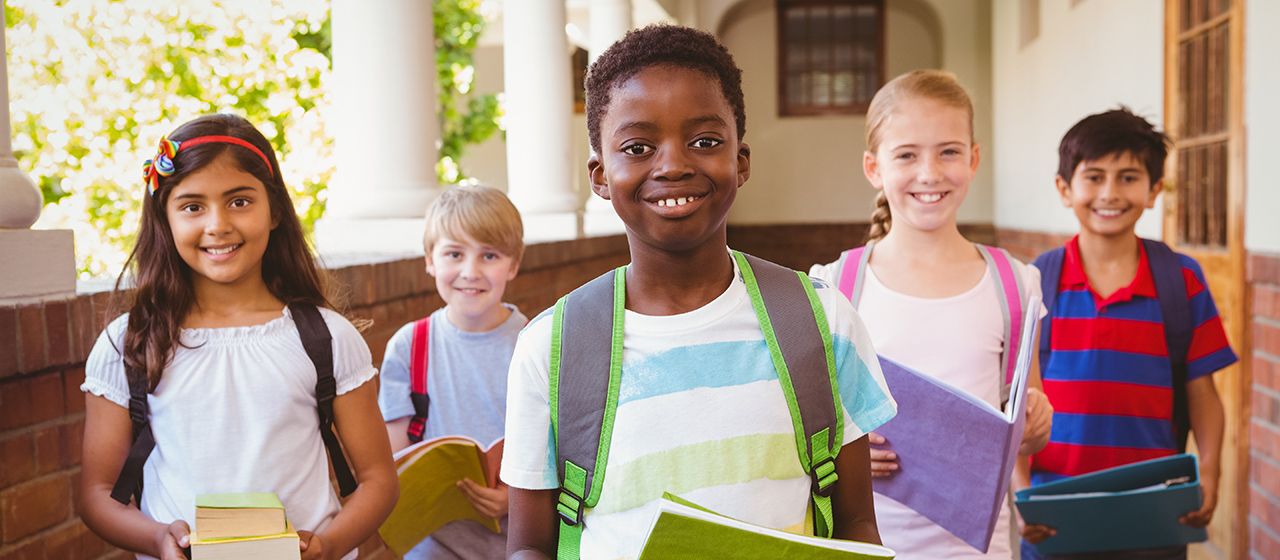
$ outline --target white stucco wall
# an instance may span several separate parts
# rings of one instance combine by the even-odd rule
[[[1276,54],[1280,52],[1280,34],[1275,33],[1274,26],[1280,19],[1280,3],[1273,0],[1249,0],[1245,7],[1245,30],[1244,109],[1246,128],[1246,193],[1245,246],[1251,252],[1280,253],[1280,219],[1275,215],[1280,207],[1280,183],[1272,155],[1280,151],[1280,74],[1277,70]]]
[[[1023,47],[1019,47],[1019,0],[993,0],[994,141],[988,154],[995,173],[995,225],[1000,228],[1068,233],[1078,230],[1073,214],[1062,207],[1054,190],[1058,145],[1063,134],[1079,119],[1123,104],[1163,128],[1163,46],[1164,0],[1085,0],[1077,3],[1058,0],[1041,1],[1040,36]],[[1160,199],[1155,210],[1147,211],[1136,228],[1140,236],[1160,237]],[[1253,4],[1266,4],[1269,0],[1254,0]]]
[[[861,161],[865,146],[865,118],[861,116],[778,117],[777,86],[776,6],[769,0],[747,0],[724,10],[724,19],[699,25],[719,31],[721,39],[743,69],[747,114],[747,142],[752,146],[752,174],[729,216],[732,224],[849,222],[867,220],[874,206],[875,191],[862,174]],[[886,18],[886,73],[889,78],[913,69],[939,67],[956,73],[973,97],[975,105],[975,131],[980,143],[990,138],[991,124],[989,0],[888,0]],[[984,163],[959,216],[961,222],[980,223],[992,221],[991,167]]]

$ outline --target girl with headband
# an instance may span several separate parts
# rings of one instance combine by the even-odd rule
[[[116,311],[128,311],[108,324],[86,361],[86,410],[80,514],[86,525],[108,542],[147,558],[180,559],[190,542],[197,494],[276,492],[299,535],[303,559],[354,557],[356,547],[373,535],[394,505],[399,488],[376,400],[377,390],[370,352],[357,330],[332,308],[268,140],[245,119],[229,115],[209,115],[187,122],[161,141],[157,155],[144,165],[146,195],[137,240],[125,269],[132,281],[118,280],[113,300]],[[330,454],[347,498],[341,507],[330,483],[326,443],[337,449],[334,432],[345,445],[350,471],[340,451]]]

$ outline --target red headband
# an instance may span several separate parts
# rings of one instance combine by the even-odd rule
[[[157,156],[144,162],[144,179],[151,194],[158,188],[158,180],[160,176],[171,176],[175,171],[172,159],[182,149],[201,144],[215,142],[228,143],[237,145],[247,148],[260,157],[266,165],[270,176],[274,178],[274,171],[270,161],[264,153],[252,144],[242,139],[229,136],[216,135],[198,137],[183,141],[171,141],[163,136],[160,141]]]

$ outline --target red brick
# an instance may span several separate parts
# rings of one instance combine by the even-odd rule
[[[91,295],[93,314],[91,323],[92,331],[91,338],[95,340],[109,322],[119,316],[124,310],[116,309],[113,303],[113,298],[122,296],[117,296],[112,292],[108,291],[95,293]]]
[[[69,302],[70,358],[72,362],[84,361],[92,347],[92,341],[88,340],[93,316],[91,298],[87,295],[82,295]]]
[[[1253,347],[1273,355],[1280,356],[1280,328],[1269,324],[1255,321],[1253,325]]]
[[[33,540],[0,553],[0,560],[45,560],[46,557],[44,553],[43,542],[37,538]],[[0,546],[0,550],[4,550],[4,546]]]
[[[27,379],[12,379],[6,382],[0,383],[0,430],[29,425],[33,404],[31,398],[30,386],[31,380]]]
[[[1249,514],[1268,527],[1275,527],[1280,526],[1280,504],[1277,504],[1276,498],[1268,496],[1264,493],[1256,489],[1251,489],[1248,496],[1249,506]]]
[[[1250,458],[1250,480],[1258,484],[1264,492],[1268,493],[1272,496],[1280,500],[1280,467],[1278,467],[1276,462],[1265,460],[1255,455]]]
[[[1275,535],[1278,532],[1276,527],[1270,527],[1270,531],[1266,530],[1256,525],[1250,529],[1250,540],[1249,545],[1252,558],[1273,559],[1280,558],[1280,542]]]
[[[1280,462],[1280,428],[1269,423],[1265,424],[1254,418],[1250,423],[1250,451],[1260,455]]]
[[[98,537],[81,522],[77,520],[49,532],[44,537],[44,547],[48,558],[71,559],[89,559],[101,554],[107,547],[106,543]]]
[[[58,470],[62,467],[62,440],[59,426],[51,426],[36,431],[34,435],[35,447],[36,470],[38,475],[48,474]]]
[[[20,354],[22,358],[20,372],[32,372],[43,368],[48,365],[47,356],[47,345],[45,333],[42,307],[39,303],[18,308],[19,339],[22,346]]]
[[[1263,283],[1276,285],[1280,285],[1280,255],[1274,254],[1251,253],[1249,256],[1249,262],[1247,267],[1248,281],[1255,283]]]
[[[68,476],[56,476],[10,488],[0,493],[0,526],[3,530],[3,542],[10,543],[65,521],[70,517],[71,508],[70,482]]]
[[[1280,320],[1280,290],[1275,287],[1265,285],[1255,284],[1253,287],[1253,314],[1259,317],[1263,317],[1274,320]]]
[[[0,442],[0,488],[7,487],[31,478],[35,475],[34,444],[30,433],[15,436]]]
[[[65,398],[62,375],[61,371],[35,377],[30,380],[33,415],[31,420],[32,424],[57,418],[65,414]]]
[[[16,307],[0,307],[0,379],[16,374],[19,370],[19,349],[17,319],[18,315]]]
[[[61,453],[61,463],[64,468],[80,464],[82,459],[82,454],[84,430],[84,419],[79,419],[60,426]]]
[[[69,363],[71,359],[71,343],[70,330],[69,307],[67,301],[51,301],[44,304],[44,311],[48,359],[50,365],[59,365]]]
[[[65,407],[68,414],[82,412],[85,410],[85,400],[84,393],[79,389],[85,380],[85,371],[83,367],[77,367],[63,372],[63,380]]]
[[[1280,362],[1273,359],[1254,352],[1250,362],[1250,370],[1254,385],[1270,388],[1274,390],[1280,391]]]

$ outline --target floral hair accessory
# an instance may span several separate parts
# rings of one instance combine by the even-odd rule
[[[172,141],[163,136],[160,140],[156,157],[152,159],[145,160],[143,167],[144,180],[147,185],[148,193],[153,195],[158,187],[159,177],[169,177],[176,171],[173,159],[182,149],[201,144],[215,142],[235,144],[248,149],[260,157],[267,167],[270,176],[274,177],[274,171],[270,161],[264,153],[252,144],[242,139],[228,136],[214,135],[194,138],[184,141]]]

